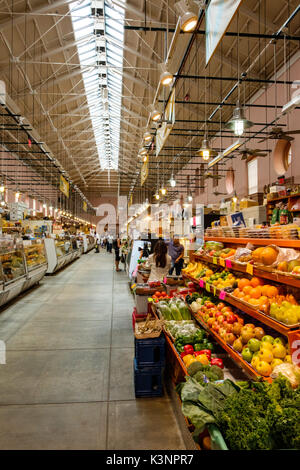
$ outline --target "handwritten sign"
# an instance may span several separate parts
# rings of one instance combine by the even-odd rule
[[[223,290],[222,289],[219,295],[219,299],[221,300],[225,300],[226,294],[227,293]]]
[[[226,267],[228,268],[232,268],[232,264],[231,260],[227,259],[226,260]]]
[[[163,281],[166,285],[167,281],[167,277],[164,277]]]
[[[247,263],[246,270],[247,273],[251,275],[253,275],[253,265],[249,263]]]
[[[202,280],[199,281],[199,285],[202,289],[204,286],[204,281]]]
[[[207,292],[210,292],[210,285],[208,284],[206,284],[206,288]]]
[[[219,259],[219,264],[224,267],[225,267],[225,260],[222,258]]]
[[[213,291],[213,295],[216,296],[216,292],[217,290],[215,286],[214,285]]]
[[[218,264],[218,261],[216,257],[213,257],[213,264]]]

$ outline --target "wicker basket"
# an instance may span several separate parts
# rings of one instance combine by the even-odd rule
[[[146,339],[157,338],[161,335],[162,331],[162,321],[155,319],[153,320],[149,314],[146,319],[146,321],[142,321],[136,322],[135,327],[135,338],[138,339]],[[151,332],[140,332],[141,328],[146,327],[151,322],[155,322],[156,325],[159,329],[157,331]]]

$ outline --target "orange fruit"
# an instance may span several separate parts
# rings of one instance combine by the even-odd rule
[[[239,288],[237,288],[233,291],[232,295],[236,297],[237,297],[240,291]]]
[[[237,296],[238,298],[242,298],[246,295],[242,292],[244,291],[240,291]]]
[[[262,247],[260,247],[256,249],[252,252],[252,258],[255,262],[260,263],[261,261],[261,255],[263,251],[266,248]]]
[[[263,296],[267,296],[268,292],[268,290],[271,286],[267,284],[263,286],[262,285],[261,292]]]
[[[261,288],[259,285],[258,287],[252,288],[250,292],[250,295],[252,299],[259,299],[261,295]]]
[[[246,294],[244,298],[243,299],[244,301],[249,302],[250,298],[251,298],[249,294],[247,296]]]
[[[268,290],[267,291],[267,296],[270,298],[274,297],[278,295],[279,295],[279,293],[278,289],[274,286],[269,286]]]
[[[257,277],[253,277],[250,282],[251,286],[255,288],[255,287],[259,286],[263,286],[264,285],[264,281],[261,279]]]
[[[242,289],[243,291],[246,295],[250,294],[250,293],[252,289],[251,285],[247,286],[246,286]]]
[[[258,299],[260,304],[260,305],[265,304],[266,304],[266,303],[268,300],[267,296],[262,296]]]
[[[251,285],[249,279],[245,278],[243,278],[238,281],[238,286],[240,290],[243,290],[244,287],[249,286]]]

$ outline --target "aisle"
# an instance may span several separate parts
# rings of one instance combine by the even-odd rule
[[[135,400],[133,386],[133,365],[134,346],[131,322],[133,301],[128,289],[128,280],[125,273],[113,273],[113,255],[90,252],[54,276],[45,278],[39,286],[0,312],[0,339],[6,341],[7,355],[7,365],[0,365],[0,449],[185,449],[168,397]]]

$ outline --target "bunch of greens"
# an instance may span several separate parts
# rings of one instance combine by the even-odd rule
[[[178,352],[181,353],[184,351],[184,346],[189,344],[194,346],[195,350],[199,351],[203,349],[209,349],[213,352],[213,345],[206,336],[208,336],[204,329],[197,329],[194,333],[188,334],[183,334],[177,335],[175,342],[175,346]]]
[[[191,363],[187,370],[189,375],[193,377],[200,384],[204,385],[209,382],[213,382],[224,379],[224,375],[223,370],[219,367],[215,365],[204,365],[197,361],[192,363]]]
[[[252,383],[252,388],[242,388],[239,393],[231,396],[225,401],[223,409],[218,410],[218,413],[215,415],[216,423],[220,429],[230,449],[236,450],[277,449],[300,449],[300,392],[298,388],[295,392],[287,380],[281,376],[274,380],[272,384],[265,382]]]
[[[233,394],[237,394],[238,387],[228,379],[219,384],[210,383],[202,385],[194,377],[186,376],[186,382],[182,383],[177,386],[177,392],[180,394],[182,402],[182,411],[185,416],[188,417],[195,428],[193,435],[194,439],[197,440],[199,436],[209,424],[215,423],[215,414],[219,411],[223,409],[226,398]]]

